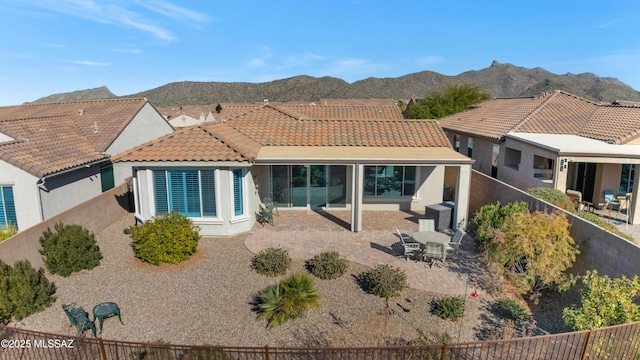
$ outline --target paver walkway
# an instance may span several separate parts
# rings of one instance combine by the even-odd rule
[[[249,250],[255,253],[272,246],[287,249],[291,257],[306,260],[323,251],[337,250],[347,259],[373,268],[379,264],[387,264],[406,270],[409,286],[413,288],[444,294],[461,295],[472,288],[467,289],[467,280],[470,284],[479,279],[485,270],[479,264],[472,238],[466,235],[457,254],[449,253],[446,262],[442,268],[435,266],[431,268],[424,262],[407,261],[397,256],[401,251],[401,243],[395,232],[395,228],[409,232],[418,231],[417,221],[419,214],[400,211],[363,211],[363,231],[354,233],[349,230],[350,212],[345,210],[319,211],[279,209],[279,215],[274,215],[274,226],[256,224],[246,238],[245,245]]]

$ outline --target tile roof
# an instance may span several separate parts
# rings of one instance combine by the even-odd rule
[[[449,116],[438,120],[445,130],[455,132],[498,140],[505,134],[511,132],[551,134],[577,135],[614,144],[623,144],[640,137],[640,106],[624,105],[599,104],[562,91],[557,91],[550,94],[544,94],[535,97],[491,100],[478,104],[467,111]]]
[[[168,135],[159,138],[116,155],[112,158],[112,162],[129,161],[151,162],[156,161],[243,161],[249,160],[228,144],[213,131],[219,128],[229,128],[223,124],[212,124],[209,129],[203,127],[202,125],[180,129]],[[226,129],[221,131],[224,134]]]
[[[184,129],[189,132],[197,130],[212,134],[201,141],[200,146],[213,149],[223,145],[235,150],[248,160],[255,160],[262,147],[275,146],[364,147],[406,147],[424,148],[439,147],[451,149],[451,145],[437,121],[394,120],[302,120],[282,111],[281,107],[268,104],[231,117],[220,123],[204,123],[195,128]],[[127,152],[113,158],[113,162],[124,161],[175,161],[192,160],[181,154],[194,146],[185,145],[187,136],[161,137],[169,143],[162,147],[154,146],[153,142],[137,148],[140,153]],[[210,151],[206,154],[216,154],[205,161],[224,161],[237,160],[235,153]]]
[[[104,153],[122,131],[147,102],[145,99],[113,99],[43,104],[30,104],[15,106],[0,107],[0,132],[11,137],[14,141],[0,143],[0,159],[12,164],[36,176],[41,177],[94,162],[108,159],[109,155]]]

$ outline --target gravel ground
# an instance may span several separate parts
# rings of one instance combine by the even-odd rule
[[[189,260],[178,265],[156,267],[134,259],[128,235],[123,234],[123,229],[133,223],[133,217],[126,217],[96,236],[104,258],[94,270],[76,273],[67,278],[48,274],[57,287],[57,301],[43,312],[35,314],[12,326],[60,334],[75,335],[62,310],[61,304],[75,302],[89,312],[95,304],[106,301],[116,302],[121,307],[123,326],[114,317],[105,321],[102,338],[109,339],[144,342],[162,341],[175,344],[201,344],[237,346],[377,346],[417,338],[419,329],[427,334],[449,333],[452,342],[463,342],[497,338],[544,331],[540,323],[557,316],[555,312],[547,315],[539,308],[541,315],[505,330],[504,323],[492,308],[497,298],[482,290],[478,299],[467,295],[464,319],[457,322],[443,320],[432,314],[432,303],[442,295],[411,289],[405,290],[400,297],[391,299],[389,311],[385,310],[385,299],[365,293],[356,280],[357,276],[369,268],[350,262],[348,273],[336,280],[313,279],[322,296],[321,307],[307,312],[303,317],[288,322],[274,329],[267,329],[265,321],[257,318],[252,303],[259,292],[280,279],[263,277],[250,269],[253,254],[243,245],[244,235],[231,238],[205,238],[200,241],[197,253]],[[303,260],[296,260],[289,272],[304,271]]]

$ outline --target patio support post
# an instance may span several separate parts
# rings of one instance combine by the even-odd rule
[[[364,169],[363,165],[359,163],[355,163],[353,166],[352,197],[351,218],[351,232],[358,232],[362,230],[362,211],[363,189],[363,181],[362,177],[364,173]]]
[[[469,209],[470,184],[471,174],[471,164],[461,165],[458,168],[458,172],[456,190],[456,198],[455,202],[456,204],[454,216],[454,226],[462,222],[462,228],[465,228],[469,220],[467,216]]]
[[[640,202],[638,200],[638,195],[640,190],[639,185],[640,187],[640,177],[636,174],[633,181],[633,188],[630,204],[627,204],[627,212],[628,220],[629,224],[640,224],[640,212],[638,208],[640,206]]]

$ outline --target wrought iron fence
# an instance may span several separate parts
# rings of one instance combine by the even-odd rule
[[[0,337],[2,344],[0,351],[0,360],[29,359],[42,360],[177,360],[322,360],[329,359],[352,360],[404,359],[437,360],[481,360],[485,359],[498,360],[504,359],[543,360],[593,360],[597,359],[636,360],[640,358],[640,322],[577,332],[514,339],[424,346],[335,348],[292,348],[246,347],[173,345],[167,344],[130,342],[68,336],[38,332],[4,326],[0,326]]]

